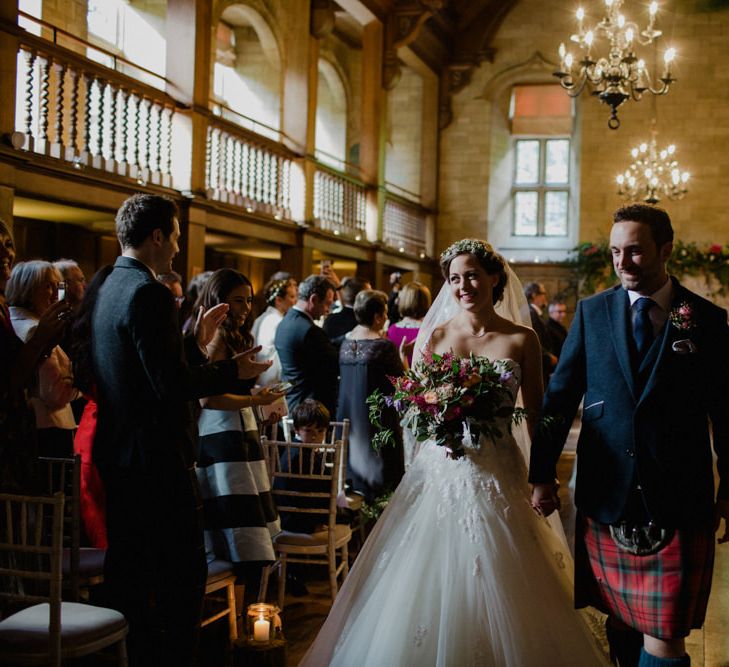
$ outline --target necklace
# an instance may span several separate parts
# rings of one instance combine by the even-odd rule
[[[487,332],[487,330],[483,330],[483,331],[479,333],[475,333],[469,332],[469,335],[470,337],[481,338],[485,336]]]

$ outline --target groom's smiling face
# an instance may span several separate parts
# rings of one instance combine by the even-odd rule
[[[611,252],[616,273],[625,289],[649,296],[665,284],[667,277],[665,266],[672,248],[671,242],[658,247],[647,224],[631,221],[621,221],[613,224],[610,237]]]

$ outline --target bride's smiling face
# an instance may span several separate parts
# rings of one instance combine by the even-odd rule
[[[452,295],[460,307],[466,310],[478,312],[485,307],[493,303],[493,289],[499,279],[499,275],[489,275],[477,259],[472,254],[462,254],[455,257],[452,261],[449,268],[449,283]]]

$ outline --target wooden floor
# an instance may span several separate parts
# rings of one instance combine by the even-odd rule
[[[711,599],[705,627],[692,633],[688,641],[688,649],[694,667],[729,667],[729,544],[718,546]],[[287,595],[285,609],[282,615],[284,632],[288,642],[287,653],[287,666],[296,667],[326,618],[331,603],[325,569],[311,570],[307,584],[309,592],[306,596],[298,598]],[[569,486],[574,460],[574,445],[578,431],[574,430],[560,462],[558,473],[561,484],[562,510],[561,515],[569,541],[574,539],[574,506],[572,502],[572,491]],[[229,658],[225,659],[209,638],[203,642],[203,661],[206,666],[215,667],[230,664]],[[269,594],[269,599],[275,598],[276,583],[274,579]],[[223,662],[216,661],[209,651],[218,655]],[[224,634],[219,641],[224,641]]]

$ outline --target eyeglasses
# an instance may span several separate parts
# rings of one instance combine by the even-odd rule
[[[176,304],[181,305],[186,299],[185,295],[181,296],[174,297]]]

